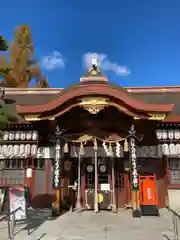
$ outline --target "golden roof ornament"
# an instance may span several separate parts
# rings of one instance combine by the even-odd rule
[[[90,70],[92,75],[94,75],[92,76],[97,75],[98,71],[98,66],[97,59],[93,58],[95,59],[92,59],[92,68],[90,68],[89,72]]]
[[[90,81],[90,82],[94,81],[107,82],[108,80],[106,76],[104,76],[104,74],[100,71],[98,59],[97,58],[93,58],[92,61],[92,67],[86,72],[85,76],[84,76],[80,78],[80,82],[85,82]]]

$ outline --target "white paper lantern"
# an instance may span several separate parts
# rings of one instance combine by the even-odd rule
[[[180,130],[176,129],[174,132],[174,137],[176,140],[180,139]]]
[[[35,141],[38,139],[38,131],[33,131],[32,136],[32,140]]]
[[[170,145],[169,143],[169,154],[172,155],[176,155],[176,151],[175,144],[171,143]]]
[[[20,140],[20,133],[21,132],[17,131],[15,133],[15,140]]]
[[[6,141],[8,140],[9,132],[7,131],[5,131],[3,135],[3,140]]]
[[[149,156],[151,157],[155,157],[157,155],[156,150],[156,146],[149,146]]]
[[[37,157],[38,158],[43,158],[44,156],[44,148],[43,147],[39,147],[37,150],[37,155],[36,153]]]
[[[167,139],[168,135],[166,130],[162,130],[162,139],[165,140]]]
[[[162,146],[162,150],[163,154],[168,156],[169,154],[169,145],[167,144],[163,144]]]
[[[7,156],[7,145],[3,145],[1,151],[2,149],[2,154],[3,156]]]
[[[174,133],[173,129],[169,129],[167,132],[168,132],[168,137],[170,140],[174,139]]]
[[[162,144],[158,144],[157,147],[157,157],[161,158],[163,154],[163,145]]]
[[[20,149],[19,145],[14,145],[14,151],[13,155],[15,156],[19,156],[19,147]]]
[[[8,155],[9,157],[9,155],[13,155],[13,151],[14,151],[13,145],[8,145],[7,149]]]
[[[28,141],[32,139],[32,133],[33,132],[30,131],[26,132],[26,140],[28,140]]]
[[[37,154],[37,145],[35,144],[34,143],[31,147],[31,155],[36,156]]]
[[[25,151],[25,145],[24,144],[20,144],[19,155],[24,155]]]
[[[20,135],[20,138],[23,142],[26,138],[26,134],[23,130]]]
[[[179,155],[180,155],[180,144],[176,144],[175,146],[176,154]]]
[[[31,145],[30,144],[26,144],[25,147],[25,155],[30,155],[31,151]]]
[[[32,178],[32,171],[33,173],[32,168],[27,168],[26,173],[26,178]]]
[[[158,140],[162,139],[162,130],[161,129],[157,129],[156,131],[156,135],[157,139],[160,139]]]
[[[13,131],[10,131],[9,134],[9,140],[12,141],[13,141],[15,136]]]

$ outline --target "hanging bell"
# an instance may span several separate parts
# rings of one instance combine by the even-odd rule
[[[80,155],[84,155],[84,147],[82,142],[81,141],[79,153]]]
[[[125,139],[124,144],[124,152],[128,152],[129,150],[128,146],[128,142],[127,139]]]
[[[63,148],[64,152],[64,153],[68,153],[69,151],[68,147],[68,143],[66,142],[64,146],[64,150]]]

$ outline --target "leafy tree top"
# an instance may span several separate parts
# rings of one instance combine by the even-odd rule
[[[8,48],[8,42],[2,37],[4,36],[0,36],[0,51],[6,51]]]
[[[31,31],[28,25],[27,24],[19,26],[15,29],[14,36],[14,40],[11,42],[9,50],[9,59],[5,56],[0,56],[0,69],[3,69],[3,72],[0,74],[3,75],[3,79],[0,83],[1,86],[10,87],[17,87],[26,88],[30,87],[35,80],[35,87],[41,87],[45,88],[49,87],[48,81],[42,74],[39,66],[37,62],[33,59],[34,54],[34,50]]]

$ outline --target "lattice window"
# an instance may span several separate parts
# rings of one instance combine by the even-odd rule
[[[124,174],[117,172],[116,175],[116,188],[120,188],[120,189],[124,188]]]
[[[169,159],[168,163],[169,167],[169,183],[172,184],[180,184],[180,160],[178,159]]]
[[[108,183],[108,174],[106,173],[99,173],[98,180],[99,180],[99,184],[104,184]]]
[[[44,159],[40,159],[42,158],[38,159],[8,159],[4,160],[4,168],[7,169],[20,169],[31,168],[31,167],[35,169],[44,169],[45,165]]]
[[[94,188],[94,172],[87,172],[86,175],[86,188]]]

